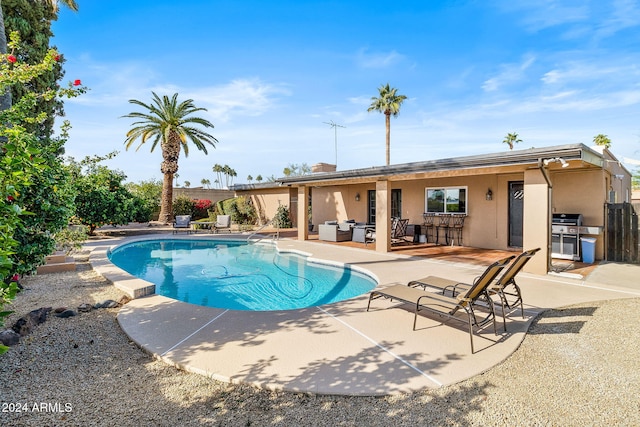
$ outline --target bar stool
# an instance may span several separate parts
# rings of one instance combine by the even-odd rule
[[[462,232],[464,224],[465,216],[467,215],[461,214],[452,214],[450,223],[448,229],[449,236],[448,241],[453,245],[456,239],[458,240],[458,245],[462,247]]]
[[[423,213],[423,226],[425,229],[425,234],[427,244],[429,241],[429,236],[430,234],[435,243],[434,235],[434,231],[435,225],[434,225],[436,214],[434,213]]]
[[[445,245],[448,245],[449,232],[448,232],[451,215],[449,214],[437,214],[438,222],[436,225],[436,234],[435,243],[439,245],[440,234],[440,230],[443,229],[443,232],[445,241]]]

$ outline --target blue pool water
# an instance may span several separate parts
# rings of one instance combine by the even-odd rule
[[[221,240],[195,240],[163,239],[134,242],[117,247],[108,254],[111,262],[132,275],[155,284],[157,294],[190,303],[211,307],[239,310],[267,311],[296,309],[321,305],[348,299],[370,291],[376,286],[376,282],[368,276],[348,268],[343,268],[308,262],[306,258],[297,254],[279,253],[272,245],[248,244],[243,241]]]

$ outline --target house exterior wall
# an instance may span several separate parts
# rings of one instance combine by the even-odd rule
[[[260,220],[260,224],[264,224],[274,218],[279,205],[284,205],[291,209],[291,191],[290,187],[276,187],[278,188],[257,189],[240,191],[235,193],[239,196],[249,197],[252,203],[255,208]]]
[[[529,272],[545,272],[549,265],[551,213],[582,213],[585,226],[604,227],[606,219],[605,204],[609,202],[631,202],[631,175],[606,148],[596,149],[582,146],[578,155],[572,153],[567,157],[557,157],[556,150],[540,151],[537,160],[528,158],[524,161],[521,157],[527,150],[517,153],[508,153],[513,160],[500,158],[491,163],[487,163],[469,164],[462,168],[443,162],[446,166],[441,169],[426,163],[424,171],[415,168],[415,164],[407,164],[407,171],[396,169],[387,175],[373,175],[349,173],[329,175],[318,174],[317,179],[303,179],[299,182],[291,181],[290,187],[244,191],[254,193],[255,204],[271,216],[275,213],[279,202],[292,204],[309,192],[312,200],[311,218],[314,228],[328,220],[368,222],[368,192],[372,191],[389,201],[395,190],[402,190],[401,216],[409,220],[409,224],[422,224],[427,188],[463,187],[467,189],[467,214],[463,230],[463,245],[481,248],[506,250],[541,248],[541,253],[526,266]],[[511,182],[521,182],[524,187],[522,248],[509,247],[509,220],[510,186]],[[603,259],[605,250],[604,233],[596,236],[596,259]],[[377,200],[377,221],[391,215],[389,211],[382,212],[382,200]],[[297,188],[301,186],[307,187],[302,192],[298,189],[289,194],[287,188]],[[299,205],[296,211],[298,217],[305,212]],[[492,194],[491,201],[486,196],[490,189]],[[562,146],[562,150],[575,148]],[[461,162],[470,162],[464,157]]]

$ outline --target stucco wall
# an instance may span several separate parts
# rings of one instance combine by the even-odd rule
[[[260,219],[260,224],[263,224],[274,217],[280,204],[287,206],[290,210],[292,208],[291,204],[290,187],[280,187],[282,188],[258,189],[254,190],[238,191],[236,195],[250,198],[251,201],[257,212]]]
[[[214,204],[219,201],[235,197],[235,192],[228,190],[213,189],[195,188],[190,188],[174,187],[173,192],[173,196],[174,200],[178,197],[183,196],[188,197],[192,199],[198,199],[211,200]]]

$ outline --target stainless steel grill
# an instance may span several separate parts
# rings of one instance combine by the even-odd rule
[[[580,260],[580,233],[582,226],[582,222],[583,218],[582,214],[557,213],[552,215],[552,257],[556,258],[574,260]]]

